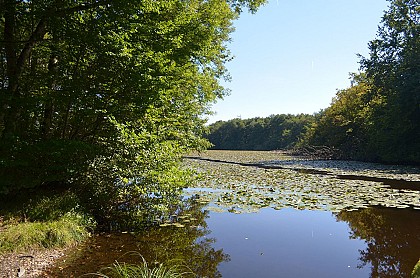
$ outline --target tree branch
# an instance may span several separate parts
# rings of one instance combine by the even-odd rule
[[[22,73],[24,64],[25,62],[28,58],[30,54],[32,49],[38,41],[42,41],[43,38],[46,33],[46,19],[42,18],[39,22],[34,31],[31,35],[28,41],[25,45],[21,52],[17,61],[16,68],[17,72],[16,73],[18,77]]]
[[[14,73],[16,77],[19,77],[23,70],[24,65],[36,43],[43,40],[43,38],[47,31],[46,26],[47,19],[53,16],[62,17],[72,13],[92,9],[104,5],[109,4],[113,1],[109,0],[103,0],[101,1],[97,1],[93,3],[89,3],[83,4],[76,6],[63,9],[59,9],[53,8],[48,9],[42,18],[41,18],[32,34],[22,50],[16,62],[14,67],[15,71]],[[5,38],[12,40],[13,38],[13,34],[9,37]]]

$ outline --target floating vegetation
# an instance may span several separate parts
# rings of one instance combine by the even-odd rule
[[[199,172],[203,177],[194,188],[186,190],[186,195],[198,195],[201,202],[210,203],[209,210],[216,210],[229,211],[234,213],[253,212],[261,208],[270,207],[276,209],[290,207],[298,209],[325,210],[336,212],[366,208],[372,206],[381,206],[397,208],[409,208],[420,209],[420,188],[398,190],[385,184],[374,177],[379,176],[389,180],[395,178],[408,180],[416,186],[420,180],[420,170],[416,168],[380,165],[355,162],[329,161],[321,166],[320,161],[306,161],[275,152],[213,151],[209,151],[200,156],[209,160],[186,159],[185,163]],[[301,169],[315,169],[324,172],[333,173],[328,175],[296,170],[292,165],[300,165]],[[352,176],[362,172],[372,178],[365,180]],[[262,167],[258,165],[277,165],[288,166],[279,168]],[[343,175],[353,178],[343,179]]]

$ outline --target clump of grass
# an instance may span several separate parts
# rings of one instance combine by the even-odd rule
[[[85,224],[88,222],[83,215],[74,213],[68,213],[57,220],[44,222],[24,222],[12,225],[8,227],[0,233],[0,253],[15,252],[23,251],[33,249],[62,247],[69,246],[80,242],[86,239],[89,235],[89,231]]]
[[[82,211],[79,205],[78,199],[75,194],[68,193],[52,196],[48,196],[42,197],[36,196],[32,199],[20,204],[20,209],[15,205],[7,211],[1,212],[6,217],[1,225],[0,240],[0,253],[17,252],[43,248],[51,248],[71,246],[84,240],[90,235],[89,231],[95,227],[95,223],[92,218]]]
[[[170,267],[160,264],[154,267],[150,267],[142,256],[142,261],[139,265],[135,265],[123,263],[115,262],[111,267],[107,267],[103,269],[98,273],[94,274],[95,276],[105,278],[169,278],[192,277],[196,277],[192,271],[182,271],[182,268],[179,266],[170,266]]]

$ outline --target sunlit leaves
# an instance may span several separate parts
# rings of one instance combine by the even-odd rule
[[[87,2],[81,1],[62,1],[59,5],[51,1],[10,1],[2,5],[0,26],[1,34],[0,49],[1,81],[0,108],[0,183],[0,190],[19,190],[23,187],[33,187],[48,183],[69,183],[78,189],[89,210],[105,223],[126,216],[149,221],[156,214],[167,212],[169,205],[177,201],[179,191],[192,176],[188,169],[178,167],[181,154],[208,147],[207,141],[202,139],[205,121],[202,116],[209,112],[209,104],[226,94],[219,81],[227,76],[224,64],[231,59],[227,46],[232,29],[232,22],[238,15],[238,8],[247,7],[254,11],[263,1],[188,0],[100,1]],[[61,142],[62,148],[56,148],[55,142]],[[21,62],[15,61],[18,56],[23,57]]]

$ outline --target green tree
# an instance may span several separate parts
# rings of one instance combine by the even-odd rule
[[[349,88],[338,92],[330,107],[321,112],[317,121],[308,131],[301,145],[312,145],[325,146],[338,149],[340,153],[334,157],[368,160],[392,163],[420,163],[420,101],[420,3],[416,0],[391,0],[389,9],[385,14],[379,28],[378,37],[369,43],[370,54],[368,58],[362,57],[360,63],[364,73],[357,75],[353,75],[353,85]]]
[[[0,8],[0,192],[8,192],[48,184],[62,183],[80,187],[91,207],[105,219],[116,208],[122,213],[134,208],[130,213],[134,215],[148,213],[139,203],[148,204],[151,211],[160,210],[166,201],[186,183],[185,176],[178,166],[180,155],[191,150],[204,148],[208,145],[202,138],[204,124],[201,115],[208,112],[209,104],[226,94],[218,82],[227,75],[224,63],[231,58],[226,44],[233,29],[232,22],[244,6],[253,11],[265,1],[258,0],[179,0],[157,1],[153,0],[131,1],[120,0],[64,1],[53,0],[33,1],[1,0]]]
[[[334,154],[335,158],[354,158],[366,160],[370,158],[366,156],[366,125],[368,124],[366,120],[366,115],[370,110],[369,104],[366,103],[365,99],[370,90],[370,86],[363,74],[361,75],[352,75],[352,87],[338,91],[330,106],[321,112],[318,117],[317,121],[313,123],[306,133],[299,145],[322,146],[326,146],[336,149]]]
[[[371,79],[374,87],[368,99],[373,107],[370,117],[371,124],[369,128],[370,140],[370,148],[381,160],[389,162],[403,162],[420,163],[420,118],[420,4],[418,0],[391,0],[389,9],[385,14],[381,23],[377,38],[369,43],[370,55],[366,58],[362,58],[361,63],[362,67],[366,72],[369,79]]]

